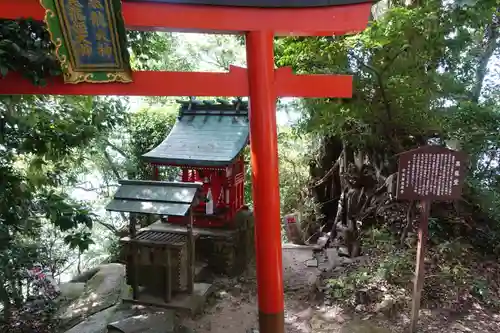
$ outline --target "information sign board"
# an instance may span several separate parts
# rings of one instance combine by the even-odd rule
[[[425,146],[411,151],[405,152],[399,155],[399,164],[397,190],[397,198],[403,200],[455,200],[460,198],[465,174],[466,157],[463,153],[438,146]]]

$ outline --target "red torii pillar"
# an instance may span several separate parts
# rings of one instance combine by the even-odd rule
[[[277,96],[274,84],[274,54],[273,49],[274,33],[267,31],[257,31],[247,33],[246,42],[250,103],[250,128],[252,179],[255,223],[257,281],[259,309],[259,325],[261,332],[284,332],[284,293],[282,271],[282,256],[281,237],[278,151],[277,142],[276,101]]]
[[[313,8],[263,8],[224,6],[186,5],[143,2],[126,2],[122,4],[124,17],[127,28],[135,30],[163,30],[167,28],[174,31],[246,33],[248,70],[232,67],[228,73],[137,72],[133,76],[134,82],[129,84],[112,83],[100,84],[64,84],[61,78],[54,79],[48,87],[36,87],[16,74],[9,74],[7,78],[0,81],[0,94],[110,95],[175,96],[250,96],[251,109],[250,117],[251,154],[256,240],[256,252],[260,333],[284,333],[284,294],[282,272],[282,260],[276,115],[276,98],[288,96],[303,97],[352,97],[352,77],[340,75],[293,75],[289,68],[274,69],[273,35],[299,35],[320,36],[337,35],[364,30],[368,22],[371,5],[371,0],[330,0],[333,6]],[[42,20],[45,13],[37,0],[0,0],[0,17],[10,19],[26,17]]]

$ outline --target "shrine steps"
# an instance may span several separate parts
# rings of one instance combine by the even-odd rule
[[[193,293],[179,293],[172,295],[172,299],[166,304],[161,296],[162,295],[154,295],[143,290],[139,293],[139,297],[135,300],[130,297],[122,299],[124,303],[136,304],[145,306],[168,309],[174,310],[191,316],[194,316],[200,313],[206,303],[208,296],[214,292],[213,285],[206,283],[194,283]]]

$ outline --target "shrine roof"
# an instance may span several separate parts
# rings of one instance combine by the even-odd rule
[[[181,165],[213,167],[225,166],[232,163],[246,146],[249,138],[248,103],[237,99],[231,103],[220,100],[216,103],[205,101],[201,102],[192,100],[188,102],[181,102],[179,116],[177,121],[164,141],[142,157],[146,162],[169,165]]]
[[[111,202],[106,206],[106,210],[111,211],[177,216],[186,216],[195,199],[201,183],[167,182],[157,181],[120,180],[120,185]]]

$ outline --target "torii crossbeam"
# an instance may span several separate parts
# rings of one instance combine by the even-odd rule
[[[160,0],[124,1],[122,5],[125,24],[128,29],[192,32],[245,33],[248,69],[234,67],[227,73],[141,72],[133,72],[133,83],[64,84],[62,79],[55,79],[46,87],[35,87],[18,75],[10,74],[0,82],[0,94],[112,95],[181,96],[249,96],[251,105],[250,123],[251,155],[256,241],[257,278],[258,285],[259,323],[260,333],[284,333],[284,310],[278,162],[276,116],[276,98],[284,96],[309,97],[335,97],[350,98],[352,93],[352,80],[350,76],[336,75],[293,75],[290,68],[274,69],[273,39],[275,35],[328,36],[358,32],[365,29],[369,18],[372,0]],[[0,0],[0,17],[10,19],[25,17],[43,20],[45,13],[38,0]]]

